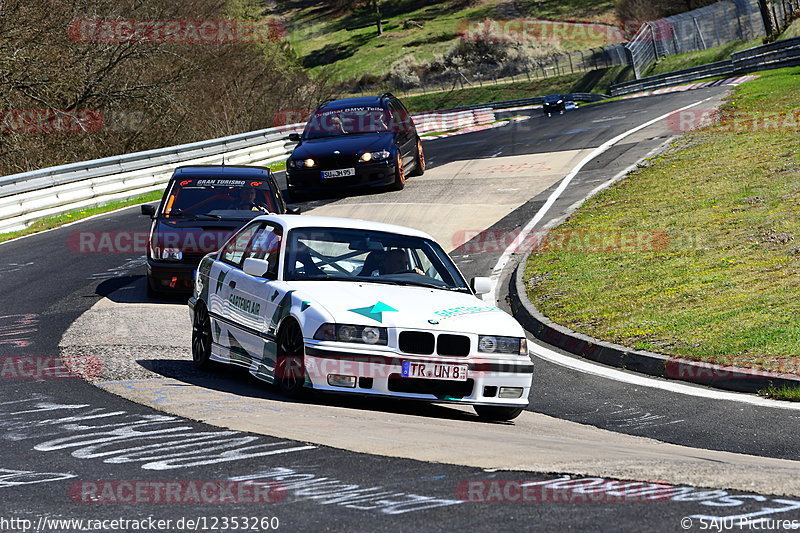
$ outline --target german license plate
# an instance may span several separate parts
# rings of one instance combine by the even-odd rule
[[[401,377],[428,379],[440,379],[456,381],[467,381],[467,375],[468,365],[449,364],[426,362],[419,362],[403,361]]]
[[[347,169],[327,170],[321,172],[322,176],[322,179],[328,179],[353,176],[355,175],[355,168],[345,168]]]

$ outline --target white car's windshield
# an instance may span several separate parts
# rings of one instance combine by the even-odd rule
[[[333,280],[422,286],[470,293],[469,288],[451,260],[438,244],[428,239],[380,232],[341,228],[299,228],[290,230],[286,250],[285,280]]]

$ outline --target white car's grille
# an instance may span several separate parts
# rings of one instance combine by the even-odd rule
[[[470,342],[469,337],[461,335],[443,334],[436,336],[432,333],[419,331],[402,331],[399,335],[399,349],[405,353],[420,355],[431,355],[435,353],[444,356],[451,356],[464,357],[469,355],[470,349]]]

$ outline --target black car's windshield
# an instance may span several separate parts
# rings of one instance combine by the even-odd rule
[[[196,178],[196,179],[174,180],[163,208],[163,215],[168,218],[204,218],[208,219],[231,218],[277,212],[275,196],[267,181],[255,181],[248,179],[224,178]]]
[[[286,249],[285,280],[326,280],[383,283],[401,285],[410,285],[465,292],[471,292],[451,260],[438,244],[428,239],[382,232],[340,228],[299,228],[290,230]]]
[[[307,124],[303,135],[304,139],[313,139],[351,134],[374,133],[382,133],[390,131],[391,117],[387,111],[379,107],[355,107],[335,110],[324,110],[314,113]]]

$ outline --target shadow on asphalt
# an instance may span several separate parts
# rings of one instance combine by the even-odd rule
[[[148,296],[146,284],[147,286],[146,276],[140,275],[135,276],[123,276],[109,279],[102,282],[96,287],[95,292],[99,296],[107,298],[116,303],[141,303],[164,304],[186,304],[191,295],[188,291],[174,294],[160,293],[158,295]]]
[[[308,391],[306,398],[297,400],[284,397],[272,386],[255,378],[244,369],[220,364],[211,371],[199,371],[190,360],[150,359],[136,361],[143,367],[162,376],[205,389],[234,394],[245,398],[264,399],[283,403],[304,404],[344,408],[356,410],[381,412],[441,419],[493,423],[479,418],[476,414],[466,412],[443,405],[431,404],[420,401],[380,398]]]

